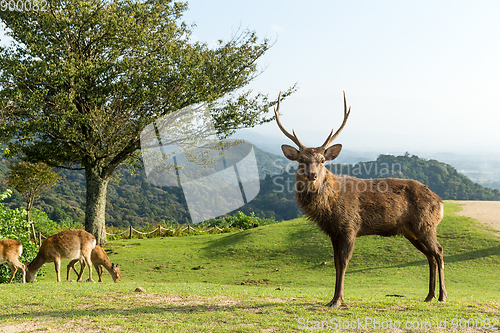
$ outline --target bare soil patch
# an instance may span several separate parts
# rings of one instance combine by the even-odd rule
[[[477,201],[455,200],[448,200],[451,202],[458,203],[463,207],[462,211],[457,212],[458,215],[470,217],[475,219],[479,222],[491,227],[496,230],[500,231],[500,201]]]

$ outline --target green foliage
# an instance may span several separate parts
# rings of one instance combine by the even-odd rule
[[[4,207],[4,203],[0,202],[0,235],[0,239],[8,238],[20,241],[23,245],[23,253],[19,260],[22,262],[31,262],[37,254],[38,248],[35,244],[30,241],[30,237],[28,229],[28,223],[26,220],[26,210],[22,208],[10,209]],[[11,273],[10,269],[7,264],[0,265],[0,283],[4,283],[9,280]],[[8,190],[0,194],[0,201],[3,200],[11,195],[12,191]],[[18,273],[14,281],[21,282],[21,275],[18,269]]]
[[[227,216],[209,220],[200,223],[200,226],[208,228],[217,226],[222,229],[227,228],[237,228],[245,230],[253,228],[260,226],[272,224],[276,223],[275,219],[260,218],[255,216],[253,212],[248,216],[239,210],[234,216]]]
[[[58,174],[52,171],[52,168],[44,163],[30,163],[25,161],[9,162],[10,170],[7,174],[8,180],[7,185],[12,188],[13,188],[22,194],[27,204],[28,213],[31,209],[35,200],[39,197],[41,193],[47,191],[58,182],[62,178]]]
[[[66,217],[57,223],[48,218],[46,213],[35,208],[31,212],[32,221],[35,225],[36,231],[41,233],[44,237],[48,237],[55,234],[65,230],[72,229],[85,229],[81,223],[75,222],[70,218]]]
[[[181,21],[183,12],[187,10],[187,4],[163,0],[146,3],[134,0],[106,1],[72,0],[68,2],[50,2],[51,11],[1,12],[0,17],[16,43],[9,47],[0,49],[0,62],[1,68],[0,93],[7,121],[3,125],[6,138],[23,138],[8,142],[13,151],[23,150],[31,159],[48,161],[53,165],[67,164],[75,166],[104,168],[122,163],[139,147],[138,135],[145,125],[161,116],[195,103],[210,102],[218,133],[226,137],[238,128],[254,126],[273,119],[266,117],[268,107],[275,102],[262,95],[252,96],[250,91],[232,95],[234,91],[245,86],[258,75],[257,61],[271,46],[268,38],[260,41],[254,32],[244,31],[225,42],[220,40],[215,47],[190,39],[191,27]]]
[[[7,47],[0,47],[0,109],[3,113],[0,128],[0,142],[7,143],[11,155],[23,154],[30,162],[42,161],[52,166],[86,170],[87,199],[86,228],[96,236],[98,244],[104,243],[106,192],[106,185],[119,165],[124,164],[135,165],[139,159],[140,135],[145,126],[161,117],[196,103],[207,102],[219,137],[227,137],[239,128],[251,127],[273,120],[267,116],[268,108],[277,102],[262,94],[243,89],[261,72],[257,66],[257,60],[272,46],[268,39],[259,40],[254,31],[244,31],[227,41],[219,40],[216,46],[192,40],[190,26],[181,21],[183,12],[187,10],[187,3],[164,0],[145,1],[132,0],[103,1],[99,0],[49,1],[47,11],[0,11],[0,19],[14,42]],[[53,214],[62,219],[64,213],[56,208]],[[295,90],[294,86],[284,92],[283,97],[290,95]]]

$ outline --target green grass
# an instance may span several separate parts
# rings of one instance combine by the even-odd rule
[[[458,331],[452,327],[463,319],[474,318],[479,325],[500,319],[500,280],[497,275],[500,265],[500,239],[490,230],[471,219],[455,215],[458,205],[446,202],[445,217],[438,228],[439,240],[445,250],[445,273],[448,301],[424,303],[428,285],[428,261],[404,238],[361,237],[357,239],[356,246],[346,274],[345,302],[339,310],[323,307],[333,296],[334,277],[333,252],[329,239],[310,222],[298,219],[231,234],[114,241],[106,245],[110,259],[121,266],[122,278],[118,284],[113,284],[108,273],[103,284],[56,282],[53,264],[45,265],[46,275],[34,284],[0,285],[0,293],[3,306],[0,310],[0,327],[11,326],[27,330],[75,331],[204,332],[282,332],[299,331],[327,323],[333,328],[334,324],[358,321],[365,324],[371,320],[386,324],[397,321],[415,327],[404,331]],[[358,331],[386,331],[371,324]],[[446,321],[446,329],[436,329],[437,323]],[[146,288],[146,294],[133,291],[138,286]],[[405,297],[386,297],[395,294]]]

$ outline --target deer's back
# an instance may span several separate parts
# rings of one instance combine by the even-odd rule
[[[96,264],[101,265],[108,261],[109,261],[109,259],[103,248],[98,245],[96,245],[91,254],[91,261]]]
[[[22,253],[22,244],[20,241],[11,239],[1,239],[0,242],[0,264],[7,262],[7,258],[11,258],[13,257],[18,258]]]
[[[39,252],[41,254],[45,257],[46,261],[52,261],[56,258],[65,259],[78,259],[82,256],[82,252],[89,251],[89,255],[96,244],[95,237],[86,231],[78,229],[71,229],[59,233],[49,237],[43,242]]]

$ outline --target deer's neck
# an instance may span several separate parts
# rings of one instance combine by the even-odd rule
[[[328,170],[321,181],[316,181],[314,184],[308,183],[304,177],[298,174],[296,176],[296,194],[297,200],[302,209],[305,210],[306,214],[310,215],[314,212],[318,212],[325,213],[331,210],[337,200],[339,193],[339,189],[340,183],[336,176]]]
[[[340,196],[341,182],[342,180],[338,177],[329,172],[328,172],[323,179],[320,185],[315,191],[307,191],[307,188],[302,188],[303,191],[300,190],[300,181],[297,181],[296,186],[297,189],[296,194],[297,201],[299,205],[304,211],[307,217],[318,225],[322,230],[324,232],[331,237],[336,237],[338,227],[342,222],[338,213],[342,205]]]
[[[37,272],[46,262],[47,261],[45,257],[39,252],[33,261],[27,266],[28,271],[33,272]]]
[[[102,260],[98,263],[108,270],[109,273],[113,272],[112,271],[112,264],[108,257],[104,257],[106,258],[102,258]]]

